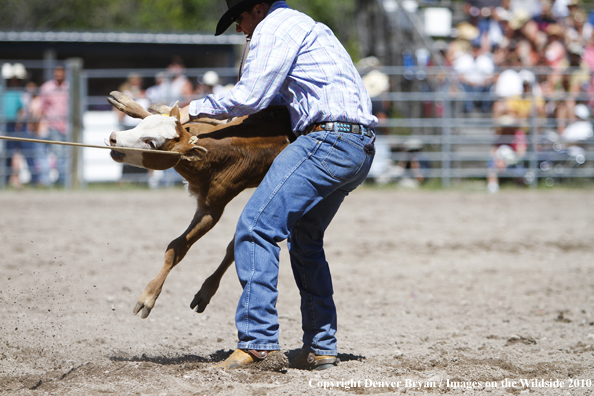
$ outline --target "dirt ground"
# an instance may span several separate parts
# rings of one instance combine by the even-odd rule
[[[328,370],[313,373],[283,367],[242,369],[227,372],[211,367],[229,355],[237,343],[233,316],[241,289],[233,269],[227,273],[216,296],[203,314],[194,313],[188,306],[204,279],[216,268],[234,231],[235,222],[250,193],[246,192],[232,202],[219,224],[197,244],[171,274],[153,312],[145,321],[131,312],[145,285],[158,273],[166,245],[188,226],[196,204],[185,191],[0,191],[0,394],[29,395],[257,395],[342,394],[589,395],[594,393],[594,194],[593,190],[504,191],[494,195],[469,191],[408,191],[364,187],[349,196],[327,233],[326,250],[332,268],[339,321],[340,365]],[[299,301],[284,243],[282,247],[279,306],[282,351],[288,356],[301,346]]]

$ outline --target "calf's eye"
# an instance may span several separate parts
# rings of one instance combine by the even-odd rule
[[[147,145],[152,149],[155,149],[156,147],[156,146],[155,142],[151,139],[146,139],[144,140]]]

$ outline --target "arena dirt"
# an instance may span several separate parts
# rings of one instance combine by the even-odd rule
[[[0,193],[0,395],[262,395],[339,394],[594,395],[594,194],[592,190],[504,191],[493,196],[482,192],[428,192],[362,188],[348,197],[326,235],[326,252],[331,265],[339,317],[340,365],[322,372],[307,372],[283,367],[244,369],[226,372],[212,367],[231,353],[237,340],[233,316],[241,289],[233,269],[227,273],[216,296],[203,314],[194,313],[188,306],[203,280],[216,268],[233,233],[236,220],[250,193],[246,192],[232,202],[219,224],[194,246],[186,258],[172,272],[152,313],[145,321],[131,312],[144,287],[159,271],[166,245],[187,227],[195,209],[195,201],[183,190],[153,191],[87,191],[79,192],[7,191]],[[283,353],[290,357],[301,345],[299,301],[284,243],[282,249],[278,305]]]

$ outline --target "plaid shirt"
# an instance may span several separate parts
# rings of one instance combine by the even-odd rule
[[[288,7],[285,1],[276,1],[272,6],[267,16],[255,29],[241,79],[233,89],[222,95],[210,95],[202,99],[191,102],[189,110],[191,116],[205,116],[222,119],[247,115],[261,110],[272,104],[287,105],[290,112],[293,131],[302,131],[313,122],[338,121],[362,124],[373,128],[377,123],[377,118],[371,114],[371,102],[360,76],[347,52],[328,27],[315,21],[306,15]]]
[[[52,79],[44,83],[40,88],[40,95],[42,102],[42,110],[47,122],[49,128],[59,131],[61,134],[66,135],[68,131],[69,101],[69,85],[68,81],[64,81],[60,86],[57,81]]]

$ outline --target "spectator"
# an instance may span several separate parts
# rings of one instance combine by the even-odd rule
[[[522,161],[526,154],[528,146],[526,135],[524,131],[516,126],[518,121],[513,117],[505,115],[497,118],[496,138],[491,151],[491,158],[488,163],[487,190],[492,193],[499,192],[499,175],[511,169],[517,170],[517,177],[523,176],[523,166]]]
[[[226,91],[225,87],[220,84],[220,79],[218,74],[214,71],[207,71],[202,77],[198,79],[198,85],[195,92],[197,97],[202,98],[208,95],[212,94],[216,95]]]
[[[180,107],[186,106],[192,100],[194,88],[192,83],[185,75],[185,67],[181,58],[176,56],[175,55],[167,69],[167,73],[170,79],[169,84],[169,92],[168,103],[172,103],[178,100]]]
[[[54,69],[53,75],[53,79],[47,81],[40,87],[41,107],[43,116],[48,128],[50,140],[65,142],[69,140],[68,120],[69,112],[69,84],[66,80],[66,72],[64,66],[59,66]],[[69,174],[69,162],[71,150],[67,146],[59,145],[52,145],[48,147],[51,156],[55,158],[58,173],[56,182],[60,185],[66,185],[67,177]]]
[[[575,106],[581,101],[587,102],[587,95],[589,91],[590,79],[590,70],[588,64],[582,60],[583,47],[577,42],[573,42],[568,46],[569,58],[569,67],[570,65],[568,80],[569,78],[568,96],[566,100],[567,112],[569,116],[569,122],[573,122],[576,118],[575,113]]]
[[[155,77],[155,85],[151,86],[145,90],[145,95],[150,104],[163,105],[167,105],[174,104],[169,102],[170,94],[170,86],[169,82],[167,78],[167,73],[163,72],[158,72]]]
[[[488,41],[491,45],[495,45],[499,43],[503,34],[501,27],[498,22],[497,14],[494,12],[501,4],[501,0],[467,0],[464,5],[463,8],[469,17],[470,23],[478,28],[479,34],[475,42],[480,44],[483,39]]]
[[[128,75],[127,80],[117,89],[121,92],[131,98],[146,109],[147,109],[150,104],[146,96],[142,86],[143,80],[137,73],[132,73]],[[124,163],[122,171],[122,177],[121,181],[142,182],[146,181],[149,171],[144,168],[135,167]],[[133,128],[139,124],[141,120],[136,118],[133,118],[114,108],[113,110],[118,114],[118,120],[121,130],[128,130]]]
[[[465,40],[454,40],[449,43],[447,49],[445,53],[445,60],[447,66],[453,67],[455,60],[463,54],[469,50],[470,46],[469,42]]]
[[[485,94],[490,92],[493,81],[493,74],[495,70],[495,66],[491,58],[490,54],[483,54],[479,44],[473,42],[472,48],[470,53],[463,54],[454,61],[454,69],[458,74],[461,84],[465,92],[472,94]],[[477,102],[481,110],[485,113],[490,111],[491,107],[491,101],[480,98]],[[464,101],[464,112],[469,113],[475,111],[475,101],[473,99]]]
[[[519,57],[515,55],[506,59],[501,66],[505,69],[497,76],[494,86],[494,93],[497,99],[507,98],[520,95],[523,93],[522,79],[519,73],[516,69],[521,67],[522,63]],[[499,102],[495,102],[493,110],[495,113]]]
[[[585,13],[581,10],[571,15],[568,19],[566,30],[566,40],[569,42],[576,42],[583,46],[585,46],[589,41],[592,35],[592,25],[587,21],[587,17]]]
[[[520,95],[511,96],[500,102],[499,101],[493,116],[495,119],[505,115],[513,117],[517,119],[524,120],[529,119],[532,115],[533,109],[538,117],[544,117],[546,113],[545,110],[545,103],[540,94],[534,94],[533,92],[535,85],[534,75],[530,72],[526,73],[520,73],[520,77],[522,81],[522,94]]]
[[[564,31],[562,26],[558,24],[551,24],[546,28],[547,38],[547,42],[544,49],[544,53],[546,64],[551,67],[555,72],[566,68],[568,64],[567,57],[567,51],[563,41],[564,37]]]
[[[560,20],[569,16],[569,10],[568,5],[571,0],[555,0],[552,7],[552,13],[555,18],[559,20]]]
[[[380,124],[389,118],[389,110],[390,102],[385,100],[385,95],[388,91],[390,87],[389,76],[375,68],[382,66],[376,57],[369,57],[361,60],[357,66],[362,69],[363,74],[367,71],[362,78],[363,83],[371,100],[372,106],[372,113],[378,118],[379,122],[375,130],[377,135],[377,139],[375,144],[376,154],[368,175],[376,180],[388,170],[391,163],[391,148],[384,135],[388,134],[386,128]]]
[[[136,73],[130,73],[127,78],[126,82],[125,82],[119,86],[118,90],[131,98],[148,110],[149,101],[146,97],[145,92],[142,86],[143,80],[141,76]],[[140,123],[140,119],[133,118],[114,108],[113,110],[118,114],[118,122],[123,130],[131,129]]]
[[[499,22],[502,32],[502,36],[499,42],[493,48],[493,62],[498,66],[502,65],[510,55],[510,53],[515,45],[516,30],[512,29],[510,25],[511,13],[507,10],[499,6],[497,13],[499,16]]]
[[[513,12],[522,9],[527,11],[531,17],[540,13],[541,9],[540,0],[509,0],[509,9]]]
[[[172,92],[172,83],[168,78],[168,72],[159,72],[155,77],[156,84],[148,88],[145,92],[147,107],[155,105],[159,106],[164,105],[168,106],[173,105],[178,98],[174,100],[174,96]],[[183,182],[183,178],[172,168],[163,171],[153,170],[148,170],[148,184],[151,189],[155,189],[161,186],[168,187],[173,186],[174,184]],[[129,168],[123,168],[128,173],[131,169]],[[137,171],[143,171],[139,168],[136,168]]]
[[[592,34],[587,42],[587,43],[584,49],[584,53],[582,55],[583,59],[586,63],[591,71],[594,71],[594,34]]]
[[[508,25],[514,32],[513,39],[510,45],[510,51],[515,53],[521,58],[523,66],[533,66],[537,64],[539,59],[539,55],[546,43],[546,34],[540,31],[538,23],[531,19],[531,14],[525,9],[521,8],[514,11]]]
[[[563,75],[560,71],[554,71],[549,69],[546,73],[541,74],[539,77],[539,86],[544,98],[546,99],[545,108],[546,118],[555,119],[556,123],[557,132],[562,133],[566,123],[567,117],[568,119],[566,101],[566,92]]]
[[[576,119],[577,120],[568,125],[561,137],[563,142],[572,144],[575,143],[580,143],[592,138],[594,134],[592,123],[590,121],[590,110],[585,104],[579,104],[574,107]]]
[[[554,6],[550,0],[542,0],[541,2],[542,12],[538,15],[533,18],[537,25],[540,31],[545,32],[549,25],[557,23],[557,20],[553,14],[552,6]]]
[[[378,119],[380,124],[388,119],[390,108],[390,102],[386,100],[386,95],[390,88],[389,77],[377,69],[376,68],[363,76],[362,80],[372,101],[372,112]],[[379,127],[375,129],[377,134],[386,134],[385,127]]]
[[[578,13],[583,12],[581,6],[581,0],[569,0],[567,4],[567,6],[569,13],[568,18],[575,20],[575,15]],[[571,25],[572,21],[567,21],[566,25]]]
[[[48,131],[47,125],[42,118],[42,101],[39,95],[39,86],[34,82],[30,81],[25,86],[25,90],[21,97],[23,105],[22,118],[23,126],[30,138],[39,139],[43,139],[47,137]],[[42,143],[29,143],[29,148],[33,159],[32,163],[29,167],[31,174],[31,184],[38,185],[44,187],[49,187],[51,183],[50,180],[50,169],[47,152],[47,145]]]
[[[423,161],[419,159],[420,153],[423,150],[424,146],[421,140],[413,137],[406,141],[401,150],[403,154],[401,158],[398,162],[397,166],[406,171],[406,177],[399,182],[401,186],[416,188],[425,181],[425,177],[423,173],[423,169],[427,169],[429,167],[427,161]]]
[[[7,136],[18,137],[27,137],[19,121],[23,105],[21,100],[22,90],[22,80],[27,77],[23,67],[18,67],[18,64],[13,65],[9,63],[4,63],[2,69],[2,76],[6,81],[6,91],[2,93],[0,86],[0,94],[2,95],[3,113],[6,129],[5,131]],[[6,161],[4,166],[9,169],[7,181],[13,187],[20,188],[22,185],[20,177],[20,171],[23,167],[22,154],[27,155],[26,144],[22,142],[14,141],[6,141]]]

